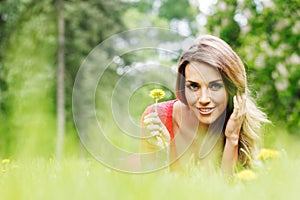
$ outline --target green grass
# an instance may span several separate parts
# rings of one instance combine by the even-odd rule
[[[186,173],[180,175],[168,172],[168,170],[162,170],[157,172],[146,174],[129,174],[118,172],[108,168],[91,158],[79,159],[81,158],[65,158],[60,161],[54,159],[38,158],[30,159],[30,155],[27,159],[21,159],[15,160],[11,158],[9,163],[0,163],[0,199],[186,199],[271,199],[297,199],[299,195],[300,173],[299,138],[295,138],[284,133],[274,133],[267,138],[269,142],[268,147],[279,150],[281,154],[279,158],[273,158],[268,160],[259,168],[254,170],[258,176],[252,180],[244,181],[235,177],[229,178],[219,173],[208,174],[207,172],[199,170],[195,168]]]

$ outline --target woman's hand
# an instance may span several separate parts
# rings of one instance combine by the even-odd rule
[[[225,131],[226,141],[228,141],[233,145],[235,146],[238,145],[240,134],[241,127],[244,119],[245,117],[245,111],[246,99],[246,95],[244,94],[237,94],[233,99],[234,107],[233,112],[230,117],[227,123]]]
[[[228,121],[226,126],[225,133],[226,140],[223,154],[221,167],[224,172],[230,174],[232,174],[235,166],[238,159],[238,145],[240,136],[240,132],[244,118],[245,118],[246,94],[238,94],[233,98],[234,106],[233,112],[231,115]]]
[[[151,112],[144,117],[144,135],[147,142],[149,144],[152,146],[156,149],[161,149],[167,147],[170,143],[170,135],[167,129],[163,123],[162,122],[157,113],[158,112]]]

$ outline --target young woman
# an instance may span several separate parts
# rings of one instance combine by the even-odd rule
[[[178,66],[178,71],[176,89],[176,99],[149,106],[145,111],[142,118],[142,134],[145,136],[153,136],[142,140],[142,147],[144,152],[152,152],[168,147],[168,155],[172,169],[183,169],[184,165],[191,160],[192,156],[194,161],[201,166],[220,166],[223,171],[227,173],[232,173],[237,163],[244,165],[250,165],[258,146],[261,137],[260,132],[261,124],[268,121],[265,114],[257,107],[250,95],[247,86],[247,79],[244,66],[240,58],[227,43],[216,37],[209,35],[205,35],[198,38],[195,44],[181,56]]]

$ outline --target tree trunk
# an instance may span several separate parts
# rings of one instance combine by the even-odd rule
[[[60,159],[63,153],[63,148],[65,133],[65,93],[64,76],[65,62],[64,58],[65,54],[65,28],[63,12],[64,8],[64,0],[57,0],[58,22],[58,45],[57,64],[58,62],[57,71],[57,139],[56,156]]]

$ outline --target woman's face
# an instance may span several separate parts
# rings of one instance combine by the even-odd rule
[[[223,81],[221,75],[217,69],[211,66],[204,63],[198,62],[192,62],[187,65],[185,71],[186,84],[185,89],[185,94],[189,108],[193,111],[198,119],[200,124],[207,126],[216,121],[216,120],[223,112],[226,108],[228,101],[228,95]]]

